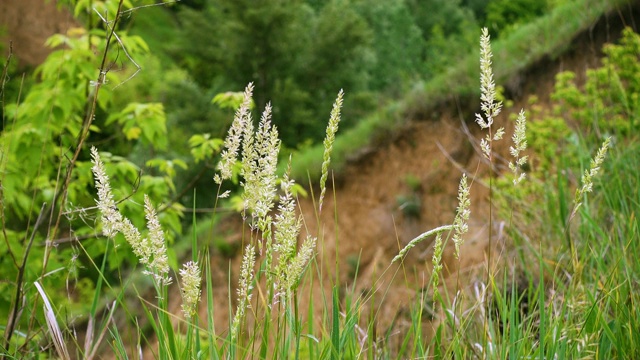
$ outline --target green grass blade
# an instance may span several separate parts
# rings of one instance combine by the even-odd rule
[[[340,347],[340,329],[339,296],[339,292],[338,287],[334,284],[332,294],[332,316],[331,339],[332,348],[331,355],[331,360],[337,360],[342,359],[342,353]]]

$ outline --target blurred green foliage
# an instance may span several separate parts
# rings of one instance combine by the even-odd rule
[[[528,135],[532,149],[542,155],[538,170],[545,173],[558,164],[556,159],[562,157],[570,163],[564,165],[578,167],[588,161],[578,155],[590,152],[579,148],[584,143],[596,146],[607,136],[612,135],[619,138],[637,136],[640,115],[640,36],[627,27],[619,44],[608,44],[603,49],[605,56],[600,67],[587,70],[584,84],[577,84],[575,73],[568,71],[560,73],[556,76],[555,88],[551,96],[554,104],[550,113],[535,113],[536,120],[528,124]]]
[[[485,7],[499,0],[469,1],[435,0],[425,1],[407,0],[375,1],[371,0],[331,1],[322,2],[301,0],[291,1],[210,0],[202,6],[176,8],[179,31],[168,51],[179,66],[186,69],[201,91],[216,93],[241,90],[249,81],[256,84],[256,109],[262,109],[268,100],[274,104],[274,121],[279,128],[285,147],[294,148],[308,141],[315,143],[322,139],[325,121],[335,95],[341,87],[347,92],[343,128],[348,128],[387,101],[402,94],[416,81],[439,73],[457,58],[476,46],[478,30],[482,24],[477,17],[487,18]],[[540,15],[537,8],[522,6],[524,20]]]
[[[83,147],[76,162],[71,160],[81,137],[101,148],[114,193],[122,211],[135,224],[145,224],[141,203],[143,194],[148,194],[155,204],[168,204],[160,216],[170,242],[181,229],[182,206],[168,203],[175,191],[172,166],[182,163],[150,158],[146,165],[132,162],[128,157],[136,146],[153,151],[167,149],[166,115],[162,103],[145,101],[141,98],[122,99],[118,90],[137,69],[133,61],[149,52],[145,41],[119,28],[107,47],[111,25],[105,27],[100,16],[114,20],[118,2],[72,2],[75,14],[94,26],[72,28],[65,34],[58,34],[49,38],[46,45],[54,49],[44,62],[29,75],[28,88],[11,74],[1,80],[10,84],[5,90],[18,89],[20,95],[7,93],[6,99],[17,100],[3,103],[3,128],[0,134],[0,154],[2,237],[0,248],[0,319],[9,319],[9,313],[19,307],[17,325],[13,330],[28,334],[34,320],[41,323],[43,314],[38,308],[23,304],[35,304],[38,298],[32,283],[37,280],[47,289],[57,289],[50,292],[51,302],[60,307],[70,305],[71,317],[86,313],[89,303],[77,301],[77,295],[91,293],[97,277],[96,265],[103,259],[109,242],[100,235],[100,228],[96,221],[95,190],[88,151]],[[136,259],[121,237],[117,237],[110,248],[120,248],[106,258],[105,281],[114,281],[123,261]],[[68,167],[71,171],[66,197],[61,196]],[[82,133],[87,121],[91,121],[88,134]],[[100,64],[104,64],[104,74],[99,73]],[[21,296],[15,301],[18,287]],[[131,8],[134,4],[124,1]],[[61,220],[57,226],[58,213]],[[94,98],[96,106],[92,111]]]
[[[487,4],[486,11],[486,22],[488,27],[493,35],[501,33],[508,32],[517,27],[532,20],[550,10],[548,1],[544,0],[494,0]]]
[[[512,219],[513,224],[534,224],[547,221],[541,218],[540,210],[551,197],[554,204],[567,203],[573,195],[567,188],[574,187],[584,169],[588,169],[593,155],[604,139],[610,136],[614,137],[614,150],[624,152],[620,145],[635,141],[638,135],[640,63],[640,35],[627,28],[618,44],[606,44],[603,49],[605,56],[600,67],[587,70],[583,83],[577,82],[575,73],[568,71],[557,74],[554,91],[551,95],[552,105],[547,111],[539,105],[536,97],[528,99],[530,112],[527,116],[527,140],[530,153],[535,154],[526,170],[529,179],[515,188],[511,182],[512,174],[506,174],[497,179],[495,202],[499,204],[498,209],[507,209],[504,218],[517,217]],[[547,210],[555,230],[563,231],[568,210],[556,205]],[[512,204],[522,204],[518,211],[513,211]],[[604,174],[618,173],[609,165],[609,171]],[[544,230],[529,229],[531,233]],[[549,234],[536,234],[541,237]]]
[[[251,81],[256,87],[254,120],[268,101],[273,105],[273,118],[283,141],[283,156],[310,148],[321,141],[329,111],[336,94],[342,88],[346,93],[341,129],[346,131],[388,104],[401,97],[417,84],[444,73],[477,46],[477,35],[481,26],[486,25],[487,7],[496,0],[400,0],[380,1],[368,0],[294,1],[206,0],[169,7],[157,7],[135,12],[130,31],[149,40],[154,60],[141,64],[147,71],[132,80],[136,94],[162,101],[165,107],[170,143],[176,143],[197,134],[207,133],[213,138],[224,137],[234,112],[224,103],[210,101],[215,97],[240,91]],[[192,184],[193,177],[200,177],[194,184],[199,191],[196,206],[206,207],[215,201],[209,180],[214,173],[210,169],[203,173],[195,168],[187,147],[171,147],[164,156],[179,157],[188,163],[187,169],[176,180],[177,189]],[[184,203],[193,203],[188,192],[179,199]],[[134,151],[133,157],[144,157],[145,153]],[[538,14],[523,13],[529,19]]]

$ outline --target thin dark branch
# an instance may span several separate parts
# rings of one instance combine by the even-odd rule
[[[16,290],[14,300],[14,304],[5,329],[5,349],[9,349],[11,339],[16,325],[18,321],[19,313],[21,309],[20,302],[23,292],[23,283],[25,271],[29,254],[33,244],[37,230],[45,216],[45,211],[46,203],[42,203],[40,212],[29,240],[26,246],[22,262],[18,270],[18,276],[16,282]]]
[[[499,166],[495,164],[490,161],[486,157],[482,155],[482,151],[479,144],[480,142],[473,135],[467,125],[462,114],[462,110],[460,106],[458,97],[455,95],[455,101],[458,108],[458,112],[460,115],[460,121],[462,130],[465,135],[468,139],[477,154],[481,154],[479,155],[480,161],[484,163],[489,166],[492,171],[499,173]],[[506,163],[506,160],[502,157],[496,154],[494,154],[496,158]]]
[[[1,84],[0,89],[0,95],[2,98],[2,105],[4,109],[4,92],[6,81],[8,77],[8,70],[13,54],[13,45],[12,41],[9,41],[9,52],[5,65],[3,69],[2,76],[0,79]],[[4,122],[3,120],[3,124],[4,126]]]
[[[137,64],[129,54],[126,48],[119,37],[115,31],[115,27],[116,23],[123,13],[118,8],[118,14],[115,19],[111,28],[111,33],[116,40],[120,45],[125,54],[129,60],[137,69],[131,76],[117,85],[112,89],[114,89],[122,85],[130,80],[134,77],[140,72],[142,68]],[[109,29],[109,23],[98,11],[94,9],[94,10],[103,21]]]
[[[57,194],[50,208],[52,212],[57,202],[60,207],[53,229],[49,237],[55,237],[58,230],[63,213],[64,205],[68,194],[68,190],[72,176],[72,172],[79,157],[85,141],[87,139],[91,125],[93,121],[96,108],[99,91],[102,85],[106,83],[106,77],[108,70],[106,70],[107,58],[111,41],[113,37],[117,23],[120,18],[124,0],[120,0],[118,6],[115,18],[106,39],[105,48],[103,54],[99,71],[98,80],[94,83],[95,89],[92,93],[89,101],[90,107],[85,116],[81,130],[78,136],[76,149],[70,162],[68,165],[64,179],[62,190]],[[48,258],[48,252],[46,252],[45,261],[43,265],[43,271],[45,271]]]
[[[450,161],[452,165],[458,169],[461,173],[466,174],[468,178],[474,181],[487,188],[488,188],[488,184],[474,174],[468,171],[449,154],[439,141],[436,141],[436,144],[445,157]]]
[[[18,262],[11,247],[6,229],[6,222],[4,202],[4,189],[3,185],[6,171],[2,171],[2,180],[0,180],[0,214],[3,237],[7,246],[8,252],[11,257],[16,268],[18,268]],[[11,40],[9,43],[9,52],[0,80],[0,96],[2,104],[2,128],[4,131],[5,125],[5,113],[4,109],[5,99],[5,87],[8,76],[8,70],[13,54],[13,45]],[[19,92],[18,99],[21,97],[22,85]]]
[[[162,6],[170,4],[178,3],[181,0],[175,0],[173,1],[167,1],[159,3],[153,4],[144,5],[138,6],[122,12],[123,16],[125,14],[132,13],[132,12],[140,9],[149,7]]]

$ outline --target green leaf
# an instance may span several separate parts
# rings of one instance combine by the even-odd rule
[[[203,160],[212,158],[214,154],[219,152],[221,148],[224,143],[224,141],[218,138],[210,139],[210,134],[206,133],[207,134],[200,134],[194,135],[190,138],[188,143],[191,148],[191,153],[197,163]]]
[[[236,109],[240,107],[243,101],[244,97],[243,92],[223,92],[225,93],[220,93],[214,96],[211,103],[218,105],[221,109],[225,109],[229,108],[232,109]],[[252,109],[255,105],[252,99],[250,107]]]
[[[142,131],[139,127],[134,126],[125,130],[125,135],[128,140],[132,140],[137,139],[139,138]]]
[[[68,42],[68,38],[64,35],[60,34],[55,34],[51,36],[45,41],[45,46],[52,48],[58,47],[59,46]]]

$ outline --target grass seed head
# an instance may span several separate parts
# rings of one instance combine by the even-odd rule
[[[326,130],[326,136],[323,144],[324,146],[324,151],[321,175],[320,184],[321,192],[319,200],[319,211],[322,210],[323,201],[326,191],[326,182],[328,178],[328,170],[336,132],[338,131],[339,123],[341,119],[341,110],[343,102],[343,97],[344,93],[341,88],[334,103],[331,113],[329,123]]]
[[[196,308],[200,298],[200,292],[201,280],[200,269],[197,262],[190,261],[185,263],[179,273],[182,279],[182,310],[185,318],[192,318],[196,313]]]

